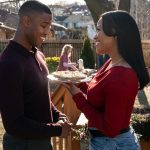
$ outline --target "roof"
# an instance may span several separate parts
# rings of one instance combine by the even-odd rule
[[[53,22],[52,23],[52,27],[53,29],[59,31],[66,30],[68,29],[64,26],[60,24]]]
[[[54,19],[57,23],[57,21],[60,22],[61,21],[62,22],[69,16],[54,16]]]
[[[67,16],[69,17],[65,19],[64,22],[75,22],[73,23],[80,22],[87,22],[92,21],[92,17],[90,16],[84,16],[83,14],[79,14],[77,15],[73,14],[69,16]]]
[[[0,22],[0,27],[1,29],[5,29],[9,31],[15,32],[17,30],[14,28],[12,28],[6,25],[3,24],[5,23]]]
[[[2,9],[0,9],[0,22],[2,22],[6,25],[13,28],[16,28],[18,23],[18,15],[16,13],[12,12]]]
[[[18,21],[18,16],[17,14],[12,12],[7,12],[9,11],[0,9],[0,27],[3,28],[4,28],[10,31],[15,31],[17,27]],[[52,23],[53,29],[58,31],[67,30],[67,28],[60,24],[56,23]],[[66,16],[58,16],[58,18],[57,16],[55,20],[55,17],[54,20],[62,21],[66,19],[68,17]]]

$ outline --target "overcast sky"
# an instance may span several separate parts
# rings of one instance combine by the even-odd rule
[[[72,3],[77,2],[83,4],[84,3],[85,4],[84,0],[38,0],[46,4],[53,4],[59,2]]]
[[[63,3],[62,2],[68,3],[72,3],[77,2],[83,4],[85,4],[84,0],[38,0],[46,4],[53,4],[59,2]],[[0,2],[4,2],[9,0],[0,0]]]

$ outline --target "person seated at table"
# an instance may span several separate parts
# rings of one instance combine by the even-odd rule
[[[75,65],[77,64],[73,63],[72,63],[70,59],[72,50],[73,49],[72,45],[68,44],[65,44],[62,49],[61,56],[60,55],[60,60],[59,64],[57,68],[57,71],[60,71],[73,70],[73,71],[78,70]]]

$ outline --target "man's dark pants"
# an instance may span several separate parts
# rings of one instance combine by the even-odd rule
[[[10,135],[6,133],[5,133],[3,137],[3,150],[52,150],[52,148],[50,138],[40,139],[23,139]]]

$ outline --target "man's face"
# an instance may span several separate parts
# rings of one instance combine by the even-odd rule
[[[52,16],[50,14],[44,13],[33,13],[32,15],[28,16],[30,21],[29,20],[29,25],[27,27],[25,31],[26,37],[27,42],[32,46],[40,46],[45,39],[48,34],[49,34],[52,20]]]

